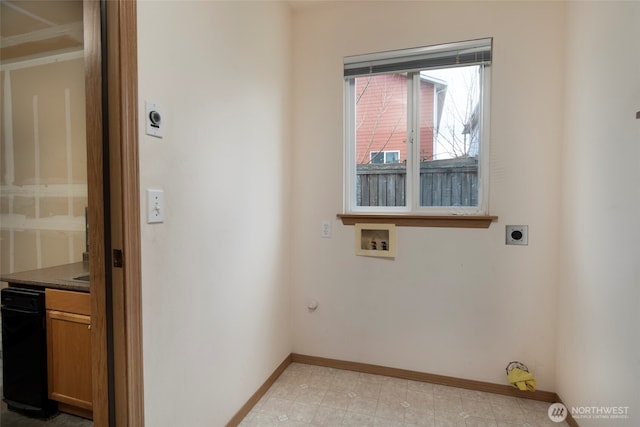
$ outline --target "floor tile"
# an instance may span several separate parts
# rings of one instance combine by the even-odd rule
[[[374,427],[374,417],[370,415],[347,411],[343,419],[342,426],[362,427]]]
[[[313,387],[304,387],[300,389],[300,390],[295,400],[300,402],[319,405],[327,391],[327,390],[319,388]]]
[[[342,425],[342,423],[346,411],[341,409],[334,408],[326,406],[319,406],[312,422],[313,426],[319,426],[334,427]]]
[[[329,389],[325,394],[320,404],[322,406],[327,406],[335,408],[340,409],[346,410],[351,402],[352,398],[349,396],[349,392],[346,390],[335,390]]]
[[[381,384],[364,382],[361,381],[356,384],[352,390],[358,396],[363,398],[374,399],[378,399],[380,395],[381,389]]]
[[[377,427],[512,427],[534,426],[567,427],[567,423],[553,424],[547,415],[548,403],[428,383],[307,365],[292,363],[241,423],[241,427],[315,427],[339,427],[344,426]]]
[[[436,411],[453,412],[459,412],[463,410],[462,405],[462,399],[454,395],[434,395],[434,407]]]
[[[405,410],[405,417],[404,419],[405,423],[418,426],[427,427],[433,427],[435,423],[435,411],[429,408],[417,407],[410,407]]]
[[[464,412],[469,414],[470,416],[488,419],[495,419],[493,412],[491,404],[488,400],[484,401],[482,400],[462,399],[462,408]]]
[[[465,426],[468,427],[498,427],[496,421],[492,419],[487,419],[476,417],[470,417],[465,419]]]
[[[460,389],[459,392],[461,398],[466,399],[473,400],[490,401],[490,393],[483,392],[474,390]]]
[[[408,390],[406,400],[408,402],[413,406],[417,406],[425,408],[434,409],[434,398],[432,392],[424,392],[418,391]]]
[[[290,408],[289,417],[291,420],[298,421],[306,423],[311,423],[317,411],[318,407],[317,405],[310,404],[299,402],[294,402]]]
[[[372,399],[358,396],[352,399],[347,409],[352,412],[364,414],[375,414],[376,409],[378,401],[377,399]]]
[[[375,414],[376,418],[384,419],[392,421],[404,422],[405,408],[401,404],[401,400],[380,400],[378,403]]]

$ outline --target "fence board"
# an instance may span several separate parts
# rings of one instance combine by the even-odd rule
[[[420,206],[476,206],[478,199],[478,164],[476,158],[462,158],[421,162],[420,167]],[[401,163],[395,164],[367,164],[357,165],[356,193],[358,206],[404,206],[406,202],[406,167]]]

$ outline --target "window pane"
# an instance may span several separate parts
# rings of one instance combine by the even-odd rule
[[[384,163],[384,152],[371,152],[370,155],[370,163],[375,164],[379,164]]]
[[[472,66],[422,71],[420,77],[420,206],[478,206],[478,165],[480,129],[480,66]]]
[[[407,100],[407,77],[405,73],[360,77],[355,80],[355,109],[356,121],[355,125],[356,143],[356,206],[406,206],[406,174]],[[390,156],[385,151],[393,151],[398,153]],[[388,163],[389,158],[393,159],[393,163]]]
[[[399,161],[399,151],[392,151],[388,152],[385,152],[385,163],[398,163]]]

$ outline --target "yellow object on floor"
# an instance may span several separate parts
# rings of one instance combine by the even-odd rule
[[[535,391],[536,387],[536,381],[534,377],[531,373],[518,368],[515,368],[508,372],[508,379],[510,383],[515,387],[522,391]]]

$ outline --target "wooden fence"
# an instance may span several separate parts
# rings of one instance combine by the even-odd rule
[[[462,158],[422,162],[420,166],[420,206],[476,206],[478,201],[478,167],[477,158]],[[406,202],[406,167],[402,162],[392,164],[365,164],[357,165],[356,193],[358,206],[404,206]]]

